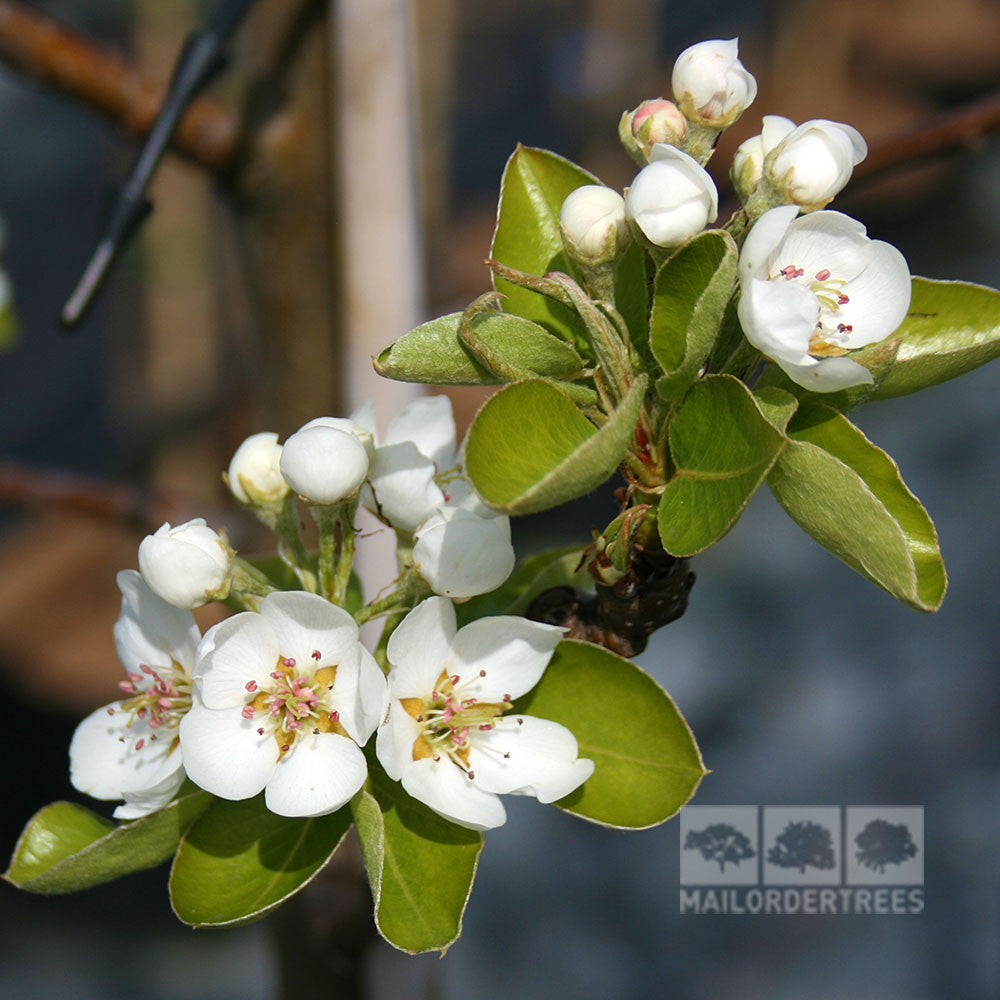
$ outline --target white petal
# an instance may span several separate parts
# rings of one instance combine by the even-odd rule
[[[213,710],[196,703],[180,722],[180,736],[185,768],[191,780],[206,791],[225,799],[240,800],[252,797],[262,790],[274,772],[279,754],[279,749],[273,733],[266,729],[264,735],[257,734],[258,722],[242,718],[238,709]]]
[[[804,286],[794,281],[766,281],[754,278],[743,283],[738,309],[739,318],[747,339],[766,355],[779,361],[801,363],[807,359],[810,339],[815,332],[820,313],[820,305],[814,293]]]
[[[164,807],[169,803],[185,780],[185,771],[179,765],[174,772],[156,785],[147,789],[126,792],[124,796],[125,802],[114,810],[113,817],[125,821],[140,818]]]
[[[498,720],[493,730],[477,734],[471,741],[469,763],[479,787],[499,794],[515,792],[534,796],[543,802],[551,802],[566,795],[589,777],[594,767],[592,760],[578,760],[577,742],[570,729],[551,721],[523,715],[505,717]]]
[[[389,687],[392,698],[425,697],[430,695],[438,678],[447,665],[451,655],[451,642],[456,633],[456,620],[453,606],[447,598],[432,597],[423,601],[406,616],[391,636],[387,648],[387,657],[392,667],[389,677]]]
[[[374,400],[369,398],[362,403],[348,418],[349,422],[369,435],[373,443],[377,444],[376,406]]]
[[[388,704],[388,688],[385,677],[371,653],[358,642],[341,661],[337,669],[334,687],[329,700],[329,709],[338,711],[341,724],[353,740],[363,746],[385,717]]]
[[[212,628],[203,640],[194,672],[200,683],[201,697],[206,707],[213,709],[229,709],[243,705],[249,697],[245,685],[251,680],[262,686],[276,666],[281,650],[273,629],[262,615],[252,612],[242,612],[227,619]]]
[[[421,397],[408,405],[390,422],[386,437],[386,444],[394,444],[406,441],[414,442],[421,454],[431,459],[437,466],[437,472],[444,472],[454,463],[456,447],[456,428],[450,399],[444,395]]]
[[[847,346],[855,348],[878,342],[893,333],[905,319],[910,305],[912,282],[906,259],[896,247],[882,241],[870,241],[868,245],[868,263],[862,272],[843,289],[850,301],[839,307],[835,315],[839,322],[852,325],[854,329]]]
[[[833,211],[821,211],[808,214],[797,219],[790,225],[787,235],[774,262],[776,269],[791,263],[805,271],[804,280],[811,280],[814,274],[822,270],[829,270],[833,278],[849,282],[865,269],[870,258],[871,241],[866,238],[864,225],[841,213]]]
[[[829,357],[807,365],[795,365],[779,361],[780,366],[794,382],[814,392],[833,392],[860,384],[870,384],[874,381],[871,374],[865,367],[846,357]]]
[[[478,619],[459,630],[452,643],[453,652],[452,671],[460,677],[463,698],[470,697],[489,702],[500,702],[505,695],[516,698],[533,688],[542,676],[556,646],[565,633],[561,627],[539,623],[515,616],[498,616]]]
[[[754,224],[748,234],[740,254],[739,263],[740,278],[741,282],[751,277],[766,277],[769,271],[771,256],[781,243],[792,222],[800,211],[797,205],[786,205],[771,209],[763,214]]]
[[[321,816],[340,808],[359,790],[367,775],[367,766],[363,753],[353,741],[336,733],[326,733],[315,736],[298,737],[294,746],[277,765],[265,788],[265,804],[269,810],[279,815],[291,817]]]
[[[388,717],[383,725],[379,728],[376,738],[376,756],[390,778],[399,781],[405,771],[413,762],[413,748],[415,742],[422,732],[420,724],[406,712],[398,701],[393,699],[390,704]]]
[[[157,667],[169,666],[172,657],[190,672],[193,667],[200,634],[191,612],[169,604],[152,591],[136,570],[124,570],[117,575],[117,582],[123,596],[120,616],[114,627],[115,644],[120,660],[128,671],[136,672],[141,664]]]
[[[376,511],[395,527],[411,531],[439,505],[444,503],[444,495],[433,479],[437,470],[433,461],[421,453],[413,442],[405,441],[377,448],[372,464],[369,480],[377,502]]]
[[[97,799],[110,800],[121,799],[126,791],[138,791],[154,787],[181,767],[182,758],[179,749],[174,745],[173,734],[160,731],[159,740],[153,741],[154,731],[143,721],[122,710],[118,702],[95,710],[79,723],[70,743],[70,780],[75,788]],[[142,749],[136,751],[135,746],[140,739],[146,740]],[[108,715],[108,709],[114,709],[114,714]]]
[[[762,121],[762,128],[760,136],[762,150],[765,155],[777,146],[779,142],[795,128],[794,123],[788,118],[778,115],[764,115]]]
[[[424,758],[411,764],[403,773],[402,785],[407,792],[450,821],[475,830],[488,830],[502,825],[506,820],[505,809],[497,796],[478,788],[462,769],[445,757],[436,762],[431,758]]]
[[[413,554],[415,567],[435,593],[457,599],[467,598],[492,591],[506,580],[514,568],[515,556],[511,543],[509,519],[505,517],[482,518],[461,508],[445,507],[418,527]]]
[[[359,641],[359,628],[349,613],[318,595],[300,591],[270,593],[262,602],[260,613],[273,631],[282,657],[295,659],[300,666],[313,665],[317,668],[336,665],[348,654]],[[321,654],[318,660],[312,656],[315,650]]]

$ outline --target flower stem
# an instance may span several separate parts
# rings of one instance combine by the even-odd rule
[[[338,546],[336,554],[336,563],[332,583],[332,588],[328,595],[333,602],[341,607],[345,604],[352,571],[355,549],[355,516],[358,504],[357,498],[340,506],[338,520],[339,532],[337,532]]]
[[[294,573],[304,589],[314,593],[318,592],[317,576],[311,567],[309,557],[303,540],[297,499],[292,492],[285,497],[280,511],[271,526],[279,538],[278,554],[281,559]]]

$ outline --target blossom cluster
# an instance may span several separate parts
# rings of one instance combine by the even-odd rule
[[[349,418],[318,418],[279,444],[275,433],[256,434],[239,446],[224,476],[235,498],[279,534],[282,556],[303,585],[301,590],[278,590],[200,518],[176,527],[166,524],[139,544],[139,569],[118,574],[123,609],[113,632],[125,674],[119,700],[92,713],[78,726],[69,749],[73,786],[99,799],[122,800],[114,815],[129,820],[164,807],[186,779],[221,799],[242,800],[263,793],[267,809],[286,817],[319,816],[341,808],[366,784],[371,757],[362,749],[371,743],[380,766],[410,794],[455,823],[482,830],[506,821],[498,794],[529,794],[546,803],[563,797],[588,778],[594,764],[579,758],[574,734],[559,724],[519,713],[514,701],[538,684],[564,629],[514,616],[483,617],[458,629],[453,601],[488,592],[503,583],[514,567],[508,518],[483,503],[464,474],[450,404],[445,397],[420,398],[391,421],[384,441],[376,433],[374,408],[365,405]],[[398,535],[399,573],[393,593],[351,612],[345,607],[357,508],[362,503]],[[394,613],[381,661],[361,642],[359,621]],[[200,635],[191,610],[211,600],[226,600],[241,610]],[[299,499],[312,511],[319,527],[319,553],[310,556],[299,533]]]
[[[886,243],[868,239],[863,226],[843,214],[823,209],[849,182],[854,168],[868,153],[861,134],[849,125],[818,118],[798,125],[781,116],[764,115],[760,134],[741,143],[729,172],[744,207],[725,227],[736,231],[752,223],[741,252],[739,316],[746,340],[781,367],[791,380],[815,392],[828,392],[872,382],[870,370],[846,355],[889,336],[905,318],[910,298],[910,274],[902,254]],[[623,254],[632,234],[653,249],[671,252],[718,220],[718,189],[705,167],[721,132],[736,122],[756,97],[757,83],[739,60],[737,39],[700,42],[679,55],[672,74],[673,101],[655,98],[624,114],[619,132],[626,148],[643,166],[623,196],[601,185],[586,185],[574,191],[562,204],[561,225],[566,249],[588,277]]]

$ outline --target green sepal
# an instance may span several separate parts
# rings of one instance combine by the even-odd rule
[[[560,808],[598,824],[619,828],[639,829],[656,825],[674,816],[692,797],[706,771],[694,737],[671,697],[641,667],[599,646],[573,639],[560,642],[538,686],[515,703],[515,711],[565,725],[577,739],[579,756],[595,761],[595,771],[582,786],[556,803]]]
[[[512,514],[534,513],[585,495],[608,479],[619,466],[633,439],[646,386],[646,376],[639,376],[604,425],[599,430],[559,391],[543,381],[529,380],[508,386],[492,396],[480,410],[469,432],[466,453],[466,468],[472,482],[485,501]]]
[[[480,362],[462,342],[458,331],[462,313],[451,313],[420,325],[383,350],[374,360],[375,370],[385,377],[401,381],[446,385],[499,385],[508,380]],[[537,323],[506,313],[483,311],[476,314],[472,321],[476,335],[510,367],[557,379],[573,378],[582,371],[584,362],[571,344],[552,335]]]
[[[742,382],[729,375],[713,375],[695,383],[670,422],[668,435],[673,474],[660,497],[658,521],[662,544],[670,554],[681,557],[695,555],[720,539],[733,526],[784,447],[784,436],[768,419],[757,400]]]
[[[308,818],[287,818],[266,810],[263,793],[254,798],[240,801],[217,800],[191,827],[181,841],[171,869],[169,883],[171,904],[179,920],[196,927],[224,927],[241,925],[261,919],[308,884],[329,861],[351,826],[351,815],[348,806],[328,815]]]
[[[720,230],[712,230],[700,234],[676,251],[656,272],[649,332],[651,351],[665,374],[656,380],[656,390],[663,400],[672,401],[681,399],[707,360],[719,334],[736,281],[738,250],[732,237]]]
[[[408,795],[398,782],[391,781],[370,753],[369,782],[371,790],[362,789],[351,803],[375,904],[375,923],[381,935],[396,948],[412,954],[436,950],[444,954],[461,933],[462,917],[473,883],[483,842],[482,834],[451,823]]]
[[[86,889],[138,871],[157,866],[171,857],[186,830],[212,802],[212,796],[199,790],[183,794],[162,809],[141,818],[117,825],[72,802],[57,802],[46,806],[31,818],[21,835],[4,878],[21,889],[40,894],[60,894]]]
[[[947,580],[934,525],[924,508],[902,481],[897,464],[836,410],[818,403],[803,404],[789,425],[788,442],[767,479],[771,489],[784,509],[806,532],[845,563],[907,605],[923,611],[935,611],[943,601]]]

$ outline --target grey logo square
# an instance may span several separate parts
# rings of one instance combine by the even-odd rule
[[[923,806],[848,806],[846,810],[845,829],[845,855],[846,881],[848,885],[880,886],[922,885],[924,876],[924,835]]]
[[[772,885],[838,885],[842,878],[840,806],[765,806],[764,810],[762,858],[764,883]]]
[[[701,806],[691,805],[680,812],[680,881],[682,885],[756,885],[758,881],[759,861],[758,806]]]

